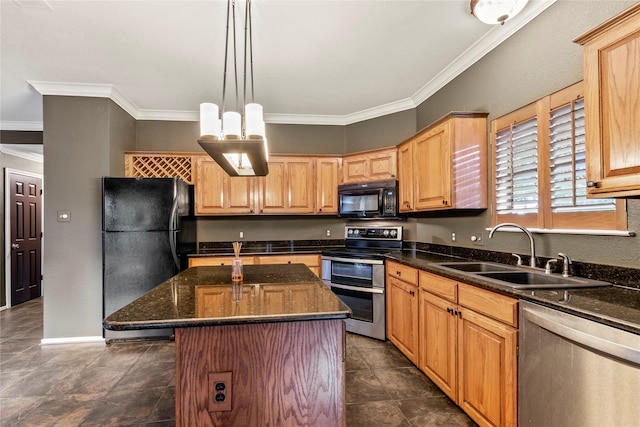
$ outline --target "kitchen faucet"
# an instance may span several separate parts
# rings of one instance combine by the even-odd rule
[[[522,226],[518,224],[514,223],[502,223],[495,226],[490,230],[489,234],[489,238],[491,238],[496,230],[503,227],[514,227],[518,228],[528,236],[530,243],[530,267],[536,268],[535,248],[533,236],[529,230]]]
[[[562,253],[558,253],[559,257],[563,258],[563,274],[562,272],[563,277],[569,277],[570,273],[570,266],[572,262],[570,257],[566,254]]]

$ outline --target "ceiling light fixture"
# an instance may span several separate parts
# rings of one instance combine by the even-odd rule
[[[503,24],[517,15],[524,7],[529,0],[471,0],[470,5],[471,9],[471,13],[481,21],[488,24]]]
[[[197,143],[231,176],[266,176],[268,172],[268,152],[262,106],[254,102],[253,67],[251,13],[251,0],[246,0],[245,5],[244,49],[244,77],[243,81],[244,117],[239,111],[238,77],[237,68],[236,41],[236,0],[228,0],[227,9],[223,85],[222,108],[222,120],[220,120],[218,105],[211,103],[201,103],[200,108],[200,122],[201,136]],[[226,111],[226,99],[227,67],[230,49],[232,49],[234,72],[236,100],[235,111]],[[246,104],[247,90],[247,66],[249,62],[250,68],[251,103]],[[230,20],[232,25],[232,47],[229,46],[230,40]]]

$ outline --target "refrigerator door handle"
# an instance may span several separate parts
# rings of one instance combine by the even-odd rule
[[[176,218],[178,206],[178,198],[174,196],[171,212],[169,220],[169,238],[171,253],[178,273],[180,270],[180,265],[178,257],[176,250],[177,242],[176,243],[177,235],[177,230],[175,230],[176,222]]]

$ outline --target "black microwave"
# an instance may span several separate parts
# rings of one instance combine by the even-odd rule
[[[390,218],[397,217],[398,211],[398,184],[397,180],[388,180],[383,181],[338,185],[339,216],[347,218]]]

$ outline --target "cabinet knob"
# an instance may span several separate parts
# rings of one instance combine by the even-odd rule
[[[412,290],[409,292],[411,296],[415,296],[415,291]]]
[[[447,201],[446,200],[442,200],[442,204],[445,205],[447,204]]]
[[[401,271],[396,271],[397,276],[401,276]]]
[[[586,186],[589,188],[599,188],[600,183],[596,181],[587,181]]]
[[[322,208],[321,209],[320,207],[319,212],[322,212]]]

